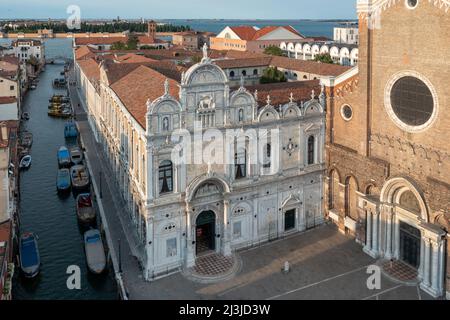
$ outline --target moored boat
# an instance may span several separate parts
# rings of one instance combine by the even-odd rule
[[[63,168],[58,170],[57,179],[57,190],[61,192],[69,190],[71,186],[70,172],[69,169],[65,168]]]
[[[77,147],[70,149],[70,155],[72,164],[77,165],[82,163],[83,158],[83,154],[79,148]]]
[[[24,112],[22,115],[22,119],[25,120],[29,120],[30,118],[30,116],[28,112]]]
[[[24,132],[21,137],[21,145],[28,148],[32,146],[33,141],[33,137],[32,133],[28,132]]]
[[[72,115],[72,113],[70,109],[62,108],[54,108],[56,109],[51,109],[48,111],[48,115],[53,117],[66,118],[70,118]]]
[[[80,190],[84,190],[88,188],[90,182],[88,173],[84,165],[75,165],[70,169],[72,186],[75,189]]]
[[[71,163],[69,150],[64,146],[60,147],[57,153],[58,164],[60,168],[67,167],[69,167]]]
[[[95,229],[91,229],[84,233],[84,239],[86,259],[88,267],[91,272],[95,274],[101,274],[105,270],[106,266],[106,258],[102,240],[99,230]]]
[[[19,250],[20,262],[21,269],[26,278],[32,278],[38,275],[40,268],[40,258],[37,240],[37,237],[32,233],[24,233],[20,238]]]
[[[96,217],[96,213],[94,208],[92,199],[91,194],[87,193],[83,193],[85,194],[79,194],[76,199],[76,210],[77,216],[80,222],[85,223],[89,223],[94,221]]]
[[[21,160],[19,164],[19,168],[22,169],[28,169],[30,167],[32,159],[30,155],[25,155]]]
[[[74,121],[67,121],[65,125],[64,132],[64,134],[65,138],[76,138],[78,135],[78,130]]]

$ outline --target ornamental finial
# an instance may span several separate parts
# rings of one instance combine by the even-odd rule
[[[311,98],[312,100],[315,99],[315,90],[313,89],[311,93]]]
[[[290,103],[291,103],[295,102],[294,101],[293,93],[291,91],[290,95],[290,99],[289,97]]]
[[[267,95],[267,101],[266,99],[267,105],[268,105],[272,104],[271,103],[270,95]]]
[[[207,53],[208,47],[206,43],[203,45],[202,51],[203,49],[203,59],[208,59],[208,51]]]

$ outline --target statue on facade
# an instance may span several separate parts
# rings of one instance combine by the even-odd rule
[[[199,109],[202,110],[213,109],[215,108],[215,104],[213,100],[210,96],[204,96],[206,97],[202,97],[199,102]]]

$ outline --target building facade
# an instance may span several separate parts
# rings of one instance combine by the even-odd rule
[[[83,67],[77,68],[81,94],[87,108],[91,124],[104,148],[127,205],[139,243],[138,254],[144,270],[144,277],[149,280],[195,264],[196,256],[208,251],[228,256],[235,250],[317,226],[323,222],[321,203],[324,166],[323,153],[325,126],[325,97],[318,83],[312,93],[310,87],[293,90],[291,95],[259,97],[257,93],[250,93],[242,86],[234,91],[230,90],[227,75],[205,53],[202,61],[183,73],[180,81],[168,78],[144,66],[140,66],[118,80],[117,64],[100,64],[98,75],[98,86],[88,85],[92,76],[86,76]],[[217,135],[226,136],[229,130],[242,137],[243,145],[227,144],[230,158],[223,162],[202,160],[196,164],[174,162],[173,155],[178,143],[170,137],[179,129],[188,137],[194,136],[196,122],[203,124],[199,134],[208,134],[207,129],[214,129]],[[266,160],[262,163],[253,158],[250,141],[258,141],[259,154]],[[194,158],[210,145],[211,140],[203,140],[195,148]],[[271,133],[256,137],[251,135],[252,130]],[[137,84],[134,89],[130,82]],[[95,97],[86,100],[89,95]]]
[[[303,41],[299,42],[281,42],[280,47],[289,57],[302,60],[314,60],[318,54],[329,54],[335,63],[346,66],[354,66],[358,64],[358,58],[359,50],[357,44],[348,44],[333,42],[314,42]]]
[[[290,26],[267,26],[260,29],[256,27],[248,26],[228,26],[215,37],[211,37],[210,40],[211,49],[218,50],[228,50],[245,51],[258,53],[262,53],[267,47],[274,46],[279,46],[280,42],[299,41],[305,39],[300,33]]]
[[[384,260],[397,260],[415,270],[421,288],[434,297],[450,296],[449,230],[450,224],[450,148],[448,142],[448,135],[450,128],[450,116],[445,110],[450,98],[446,84],[450,76],[448,56],[449,47],[447,30],[450,26],[450,19],[444,8],[436,2],[407,0],[403,1],[382,1],[360,0],[358,6],[360,33],[360,54],[359,65],[345,74],[322,81],[326,85],[328,94],[326,161],[329,169],[325,195],[328,216],[337,223],[341,231],[354,235],[367,253],[373,257]],[[440,43],[443,47],[438,55],[432,46],[423,47],[423,41]]]
[[[359,29],[357,24],[353,24],[349,23],[344,26],[340,27],[335,27],[333,31],[333,38],[334,42],[348,44],[357,45],[359,40]]]

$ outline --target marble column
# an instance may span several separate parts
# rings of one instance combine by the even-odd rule
[[[424,239],[425,252],[424,261],[424,268],[423,273],[424,275],[423,280],[422,282],[425,287],[429,287],[430,285],[430,258],[431,246],[430,239]]]
[[[153,233],[153,219],[149,218],[146,218],[146,250],[147,260],[146,267],[147,273],[146,271],[147,280],[151,280],[154,272],[154,252]]]
[[[387,259],[391,259],[392,257],[392,212],[391,208],[385,208],[386,218],[386,249],[385,258]]]
[[[377,212],[376,211],[373,215],[373,228],[372,235],[373,233],[372,242],[372,250],[374,254],[378,254],[378,246],[379,242],[378,240],[379,234],[378,229],[379,213]]]
[[[223,234],[222,236],[224,241],[223,246],[223,255],[228,256],[232,255],[231,254],[231,227],[230,222],[231,224],[230,209],[230,204],[228,199],[224,200],[224,217],[223,230]]]
[[[370,252],[372,249],[372,214],[370,211],[366,211],[367,218],[366,219],[366,243],[365,250],[366,252]]]
[[[186,250],[186,256],[185,263],[187,268],[193,267],[195,264],[195,239],[194,230],[191,222],[193,214],[192,209],[188,204],[186,207],[186,216],[187,214],[186,223],[186,239],[187,243]]]
[[[431,267],[432,271],[431,276],[431,286],[432,290],[437,294],[435,295],[440,295],[440,286],[439,282],[440,278],[439,269],[440,269],[439,264],[440,243],[432,241],[432,260]]]
[[[420,264],[418,272],[418,278],[421,280],[423,280],[424,276],[424,270],[425,258],[424,260],[425,254],[425,244],[423,238],[420,241],[421,245],[420,252]]]

